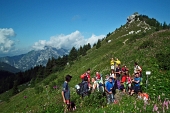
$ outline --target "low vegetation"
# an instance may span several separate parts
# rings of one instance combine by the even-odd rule
[[[0,97],[1,103],[0,112],[5,113],[20,113],[24,112],[29,113],[62,113],[64,112],[62,99],[61,94],[61,88],[64,81],[65,75],[69,74],[73,76],[72,80],[69,84],[71,88],[71,100],[76,103],[77,109],[73,112],[78,113],[84,112],[101,113],[108,113],[112,112],[119,113],[138,113],[149,112],[147,113],[156,112],[163,112],[167,113],[170,112],[168,105],[170,105],[170,88],[169,86],[170,80],[168,79],[170,74],[169,60],[170,42],[170,31],[167,25],[158,25],[154,26],[151,22],[158,22],[155,20],[145,16],[141,16],[140,19],[142,21],[136,21],[130,24],[126,24],[115,30],[114,32],[110,33],[91,48],[89,44],[79,48],[78,50],[73,47],[69,55],[62,58],[54,59],[50,59],[46,67],[42,67],[43,71],[39,71],[36,66],[33,70],[35,71],[27,71],[23,73],[33,76],[36,72],[36,76],[34,76],[28,81],[15,87],[18,92],[12,96],[12,94],[15,90],[10,90],[1,94]],[[121,60],[122,64],[126,64],[129,69],[131,74],[133,73],[133,66],[135,61],[139,63],[143,70],[143,91],[148,93],[150,96],[150,100],[148,104],[146,104],[135,96],[131,96],[117,92],[119,100],[118,104],[107,105],[105,96],[99,93],[94,93],[87,97],[82,99],[77,95],[75,91],[74,86],[80,82],[80,75],[85,72],[87,68],[91,68],[91,76],[93,76],[96,71],[100,71],[103,76],[110,73],[110,57],[117,57]],[[143,27],[148,27],[148,25],[141,23],[145,20],[151,29],[147,29],[145,33]],[[135,31],[142,30],[137,34],[129,34],[131,30]],[[151,71],[151,75],[147,78],[145,74],[146,71]],[[148,84],[145,83],[148,78]],[[137,25],[141,24],[142,27]],[[109,39],[112,42],[108,42]]]

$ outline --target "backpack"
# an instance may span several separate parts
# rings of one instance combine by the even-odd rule
[[[79,88],[76,88],[76,91],[78,95],[84,95],[82,94],[86,93],[86,91],[85,84],[89,84],[88,83],[84,81],[78,84]]]
[[[87,73],[83,73],[80,77],[82,79],[84,79],[85,76],[87,76]]]

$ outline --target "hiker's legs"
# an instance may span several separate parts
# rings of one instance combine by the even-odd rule
[[[106,93],[107,100],[107,104],[110,104],[110,97],[108,93]]]
[[[138,93],[140,89],[140,86],[135,86],[134,91],[136,93]]]
[[[110,93],[110,99],[112,104],[114,101],[114,97],[113,92],[111,95]]]
[[[106,94],[107,98],[107,104],[113,103],[114,102],[114,98],[113,94],[107,94],[109,93]]]
[[[64,107],[64,110],[65,112],[70,110],[70,100],[66,100]]]

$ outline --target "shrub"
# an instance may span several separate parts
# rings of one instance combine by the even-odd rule
[[[139,47],[138,49],[144,49],[148,47],[153,47],[154,46],[154,42],[152,41],[144,41]]]
[[[158,53],[160,54],[156,54],[156,58],[158,62],[159,67],[164,70],[170,70],[170,53],[166,54]]]

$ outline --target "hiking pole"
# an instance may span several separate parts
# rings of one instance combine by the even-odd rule
[[[148,75],[152,74],[151,73],[151,71],[146,71],[147,78],[146,81],[146,90],[148,86]]]

